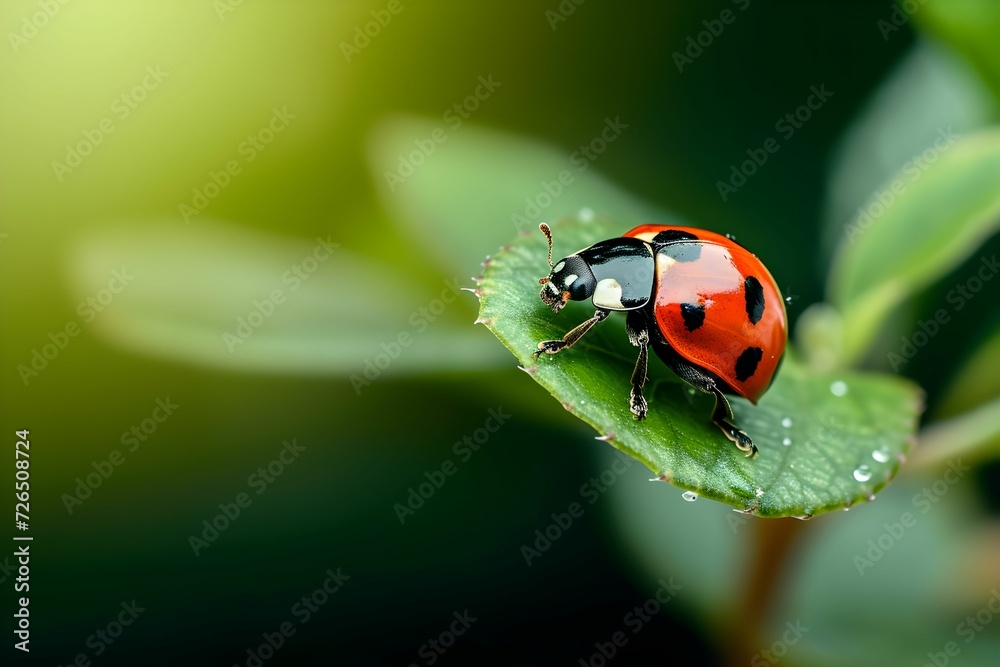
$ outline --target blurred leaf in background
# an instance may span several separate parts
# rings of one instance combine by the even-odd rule
[[[992,665],[1000,651],[1000,624],[983,622],[970,637],[959,625],[984,613],[1000,581],[995,559],[1000,511],[995,364],[998,281],[991,282],[897,370],[887,359],[997,252],[994,145],[997,116],[996,2],[970,0],[918,3],[673,3],[638,7],[606,3],[215,3],[5,2],[0,8],[5,45],[0,51],[0,231],[4,426],[32,431],[32,658],[50,663],[251,664],[283,622],[294,627],[268,664],[499,664],[598,664],[612,641],[615,664],[643,664],[681,646],[692,664],[771,663],[814,666],[922,664],[944,654],[956,664]],[[541,239],[518,233],[579,215],[620,225],[687,220],[735,235],[760,256],[793,300],[788,309],[801,355],[773,391],[780,411],[828,391],[832,380],[894,370],[904,379],[876,383],[911,411],[909,380],[920,382],[929,403],[916,447],[877,500],[807,522],[749,517],[704,498],[692,503],[593,437],[593,429],[554,403],[476,319],[472,288],[485,256],[526,251],[523,299],[536,309]],[[705,411],[664,374],[653,392],[690,433],[702,433]],[[579,389],[598,418],[623,407],[609,396],[627,380],[631,362],[603,365],[607,387]],[[771,136],[781,146],[726,200],[716,187]],[[845,230],[900,176],[907,190],[852,244]],[[146,611],[98,656],[90,638],[133,599]],[[848,448],[869,448],[913,414],[893,409],[884,421],[870,414]],[[913,180],[905,168],[949,128],[961,138]],[[805,104],[814,85],[834,94],[789,136],[775,128]],[[292,611],[339,569],[350,578],[305,618]],[[594,342],[613,356],[628,350],[620,324],[609,322]],[[562,325],[528,310],[524,341]],[[477,619],[460,637],[444,635],[463,612]],[[286,440],[304,448],[293,463],[281,462]],[[650,461],[656,446],[635,436],[631,446]],[[765,403],[758,429],[779,432]],[[691,452],[663,449],[659,466]],[[898,31],[881,32],[878,23],[898,15]],[[809,629],[784,643],[788,625]],[[745,500],[753,473],[737,479]],[[241,493],[253,500],[229,518]],[[818,436],[799,423],[795,440]],[[543,372],[575,374],[565,362]],[[556,242],[575,242],[567,223]],[[161,422],[160,403],[178,406]],[[192,535],[209,543],[193,553]]]

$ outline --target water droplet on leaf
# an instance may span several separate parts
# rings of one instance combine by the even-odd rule
[[[888,447],[883,445],[878,449],[872,452],[872,458],[876,461],[881,463],[885,463],[889,461],[890,457],[890,452]]]
[[[859,482],[866,482],[871,479],[872,473],[870,468],[867,464],[862,464],[855,469],[853,473],[853,477]]]

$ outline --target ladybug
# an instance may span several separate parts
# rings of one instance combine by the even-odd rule
[[[681,379],[716,398],[712,420],[735,445],[749,457],[758,452],[750,437],[733,424],[734,415],[727,395],[741,396],[755,405],[769,387],[784,352],[787,336],[786,305],[772,276],[758,258],[730,237],[697,228],[648,224],[635,227],[621,237],[603,241],[552,263],[552,235],[546,223],[539,225],[548,240],[549,276],[540,280],[542,301],[556,313],[570,300],[590,299],[597,309],[594,316],[569,331],[561,340],[540,341],[534,355],[555,354],[573,345],[613,311],[626,311],[626,330],[630,343],[640,349],[631,381],[630,410],[638,421],[645,417],[648,405],[641,392],[647,376],[648,347]]]

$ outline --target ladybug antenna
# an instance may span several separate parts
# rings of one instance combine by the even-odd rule
[[[555,267],[552,262],[552,250],[553,242],[550,228],[545,222],[540,223],[539,228],[546,237],[548,242],[548,256],[547,260],[550,267],[550,269]]]

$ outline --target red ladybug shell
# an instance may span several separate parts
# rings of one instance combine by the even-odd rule
[[[784,351],[787,337],[787,324],[783,298],[770,273],[755,255],[725,236],[697,228],[642,224],[622,236],[639,238],[654,245],[656,276],[653,307],[659,329],[670,346],[685,360],[719,377],[739,395],[756,404],[768,387]]]

